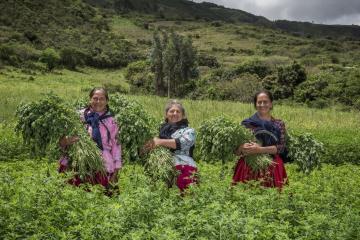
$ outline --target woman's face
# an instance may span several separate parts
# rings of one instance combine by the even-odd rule
[[[178,105],[172,105],[170,109],[166,112],[166,119],[167,119],[169,123],[175,123],[181,121],[183,118],[183,114],[181,110]]]
[[[257,111],[261,114],[269,114],[272,108],[272,103],[270,99],[267,94],[263,93],[261,93],[257,96],[256,107]]]
[[[106,106],[108,102],[105,95],[104,91],[100,90],[96,90],[90,100],[90,104],[92,109],[96,112],[103,112],[106,110]]]

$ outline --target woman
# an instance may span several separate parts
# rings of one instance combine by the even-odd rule
[[[151,146],[145,146],[145,148],[150,149],[158,146],[162,146],[171,149],[174,155],[174,164],[179,173],[176,180],[176,184],[182,193],[189,185],[197,182],[197,178],[195,175],[197,171],[197,167],[193,158],[193,154],[195,139],[195,129],[188,127],[188,121],[185,115],[185,110],[181,103],[176,100],[172,100],[165,106],[165,122],[161,125],[160,130],[159,137],[155,137],[149,144]]]
[[[103,88],[93,88],[89,94],[90,102],[88,107],[80,111],[80,120],[84,123],[89,134],[95,142],[98,147],[101,151],[105,169],[106,171],[106,177],[98,174],[92,178],[85,181],[95,184],[100,184],[105,187],[109,187],[109,184],[113,184],[117,182],[117,175],[122,165],[121,158],[121,147],[118,143],[116,138],[119,128],[111,114],[108,105],[109,97],[107,91]],[[71,136],[69,137],[65,137],[60,140],[60,146],[65,150],[69,146],[79,140],[77,136]],[[59,172],[63,172],[67,170],[68,166],[68,160],[67,156],[62,157],[60,160]],[[83,182],[78,176],[69,181],[72,184],[77,186]]]
[[[287,181],[287,176],[282,158],[279,156],[285,151],[285,137],[286,131],[284,122],[278,119],[273,118],[271,114],[273,98],[272,94],[268,91],[263,90],[255,94],[254,99],[254,105],[257,111],[253,116],[243,121],[242,125],[252,130],[258,141],[263,144],[252,142],[243,144],[239,146],[236,152],[241,157],[236,165],[233,177],[233,184],[240,182],[245,182],[249,180],[261,180],[263,186],[270,187],[276,187],[281,188]],[[266,170],[255,172],[247,165],[244,158],[248,155],[252,155],[254,154],[271,154],[273,157],[273,163]]]

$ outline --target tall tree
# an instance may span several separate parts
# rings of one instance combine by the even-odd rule
[[[161,41],[158,30],[157,29],[154,33],[153,38],[153,46],[150,58],[151,58],[151,64],[152,70],[155,74],[154,84],[155,88],[156,94],[162,96],[164,95],[164,88],[165,90],[164,82],[163,61],[163,44]]]
[[[161,95],[166,91],[168,97],[173,96],[181,96],[185,94],[186,86],[193,74],[196,64],[196,52],[192,45],[192,42],[190,38],[181,36],[173,31],[168,35],[165,32],[161,41],[158,31],[155,31],[153,39],[153,47],[151,57],[152,69],[155,73],[155,86],[157,95]],[[164,87],[164,91],[159,91]]]

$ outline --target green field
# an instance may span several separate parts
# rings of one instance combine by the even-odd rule
[[[100,187],[95,187],[89,192],[69,186],[66,182],[66,177],[58,175],[56,163],[47,164],[45,159],[31,159],[26,148],[21,146],[21,139],[12,132],[15,108],[21,102],[27,102],[41,98],[41,94],[52,91],[69,101],[82,97],[87,97],[90,87],[104,85],[128,87],[121,70],[101,71],[87,68],[77,72],[64,70],[53,73],[38,73],[31,75],[15,69],[3,69],[0,76],[1,85],[0,92],[7,102],[1,106],[2,118],[0,144],[1,148],[0,177],[0,237],[6,239],[170,239],[359,239],[360,210],[359,206],[360,168],[356,165],[347,164],[338,166],[323,163],[323,168],[307,175],[297,172],[294,165],[286,165],[290,182],[281,193],[274,189],[263,189],[255,183],[230,188],[232,171],[235,161],[226,165],[224,179],[220,178],[221,166],[217,164],[206,164],[198,153],[195,158],[199,163],[200,177],[201,181],[199,186],[192,188],[186,197],[180,198],[176,188],[168,189],[160,183],[154,184],[144,174],[141,166],[124,164],[119,183],[121,195],[110,198],[103,195]],[[303,107],[280,105],[275,103],[274,116],[284,119],[289,130],[311,132],[329,148],[333,146],[338,154],[330,151],[327,161],[335,156],[339,156],[342,163],[358,161],[358,147],[360,116],[359,112],[341,112],[334,108],[316,110]],[[190,123],[197,129],[202,121],[223,114],[236,121],[240,121],[254,112],[253,105],[236,102],[204,101],[183,100]],[[128,97],[141,103],[147,112],[161,121],[163,115],[163,108],[167,99],[154,96],[133,96]],[[350,154],[348,160],[346,155],[339,155],[345,151]],[[345,143],[348,148],[341,149]]]
[[[360,239],[360,83],[360,42],[357,26],[335,26],[305,23],[287,22],[283,28],[276,27],[274,22],[243,12],[219,7],[206,3],[197,5],[190,1],[175,0],[63,1],[52,0],[46,1],[35,0],[31,1],[0,1],[0,95],[3,101],[0,107],[0,239],[140,239],[225,239],[265,240],[270,239],[327,240]],[[57,173],[57,163],[44,158],[33,157],[29,148],[14,131],[16,108],[21,104],[41,99],[44,94],[52,92],[69,102],[87,98],[92,87],[105,86],[111,94],[122,92],[130,100],[139,102],[147,113],[154,117],[160,123],[164,117],[164,108],[167,98],[150,95],[155,92],[135,85],[138,80],[146,83],[154,83],[154,73],[147,64],[152,48],[153,34],[156,28],[168,34],[173,30],[183,37],[190,37],[197,59],[195,69],[200,74],[193,78],[190,93],[181,95],[190,98],[182,99],[190,125],[198,131],[203,121],[222,115],[238,123],[253,114],[255,110],[253,104],[236,101],[217,101],[205,99],[239,99],[239,93],[250,93],[249,81],[259,81],[262,87],[273,80],[279,80],[279,73],[286,73],[286,84],[278,82],[270,87],[289,87],[294,73],[284,71],[298,62],[307,78],[292,88],[294,94],[274,103],[273,116],[284,120],[288,131],[298,134],[309,132],[324,145],[325,151],[321,158],[322,167],[308,174],[299,172],[296,164],[285,164],[289,182],[282,190],[262,188],[257,181],[231,187],[231,179],[236,159],[223,165],[216,163],[208,163],[200,153],[200,142],[196,143],[195,158],[199,168],[199,184],[190,188],[183,198],[176,187],[168,188],[162,183],[152,181],[144,172],[143,165],[124,162],[119,178],[120,195],[106,197],[101,186],[84,186],[77,188],[66,183],[70,176]],[[49,48],[59,56],[53,69],[44,58]],[[130,72],[130,63],[137,63],[141,72]],[[230,94],[221,93],[227,86]],[[299,33],[297,25],[305,31]]]

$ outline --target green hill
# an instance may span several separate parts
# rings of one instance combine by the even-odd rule
[[[244,96],[260,86],[265,87],[276,93],[277,99],[285,98],[318,107],[328,106],[334,103],[340,103],[351,108],[355,107],[360,109],[359,86],[360,45],[358,40],[359,26],[332,26],[284,21],[271,22],[264,18],[239,10],[229,9],[210,3],[198,3],[182,0],[132,0],[93,0],[61,1],[53,0],[45,1],[5,0],[0,2],[0,69],[10,65],[21,69],[45,72],[53,67],[61,69],[64,65],[67,69],[76,70],[84,66],[94,67],[98,69],[120,69],[140,60],[140,71],[131,75],[137,86],[125,89],[134,93],[154,93],[143,85],[150,86],[154,80],[153,75],[146,61],[151,51],[153,33],[155,29],[165,32],[175,31],[181,35],[190,37],[197,54],[197,76],[185,96],[193,98],[208,98],[220,100],[248,100],[250,96]],[[295,80],[299,75],[301,80]]]

